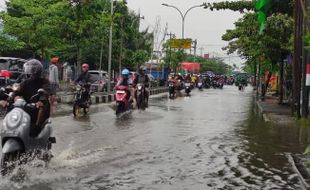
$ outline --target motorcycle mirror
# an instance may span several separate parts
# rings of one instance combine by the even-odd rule
[[[45,90],[41,88],[42,89],[40,89],[36,92],[40,95],[47,95],[48,94]]]
[[[13,92],[14,91],[17,91],[20,87],[21,86],[17,83],[14,83],[12,87]]]

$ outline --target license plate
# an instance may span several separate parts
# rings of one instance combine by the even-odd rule
[[[118,94],[125,94],[125,91],[121,91],[119,90],[115,92]]]

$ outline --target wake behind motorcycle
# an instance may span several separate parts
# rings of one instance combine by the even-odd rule
[[[29,157],[29,155],[37,156],[45,161],[49,161],[52,156],[51,152],[52,144],[56,142],[56,138],[52,136],[52,126],[51,122],[48,118],[41,127],[40,133],[35,137],[30,137],[30,132],[32,128],[35,124],[32,118],[36,118],[37,109],[34,103],[28,103],[22,98],[18,97],[15,101],[8,101],[13,103],[7,108],[9,109],[3,121],[3,125],[0,132],[1,139],[2,153],[0,165],[1,165],[1,174],[4,175],[14,169],[16,165],[21,163],[23,161],[27,161],[33,159],[33,157]],[[48,96],[47,92],[43,89],[39,89],[36,95],[31,98],[31,102],[35,102],[43,97],[47,98]],[[13,92],[6,94],[5,90],[1,88],[1,93],[6,95],[9,99],[14,100]]]

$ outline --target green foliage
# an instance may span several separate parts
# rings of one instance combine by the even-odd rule
[[[255,6],[256,0],[249,0],[251,1],[245,0],[240,0],[238,1],[226,1],[215,3],[209,3],[208,2],[207,7],[212,10],[227,10],[238,11],[242,13],[248,11],[253,11],[255,10]],[[280,13],[287,14],[291,16],[293,15],[294,1],[292,0],[272,0],[268,12],[268,16],[269,16],[274,13]]]
[[[208,4],[208,7],[212,10],[229,10],[242,12],[246,12],[241,19],[235,23],[235,29],[229,30],[222,36],[222,40],[229,42],[228,46],[227,46],[222,49],[227,50],[228,54],[237,53],[247,60],[244,69],[250,73],[254,73],[257,63],[262,63],[262,68],[263,72],[269,70],[285,58],[286,55],[292,51],[292,44],[291,42],[293,30],[293,21],[292,16],[293,14],[294,0],[272,0],[268,9],[266,26],[264,34],[259,34],[258,13],[254,13],[256,0],[247,1],[243,0],[237,1],[227,1],[216,3]]]
[[[10,51],[19,50],[23,48],[24,47],[24,43],[20,42],[14,38],[6,34],[2,31],[0,33],[0,52],[6,51]]]
[[[308,154],[310,153],[310,146],[308,146],[305,150],[306,151],[303,153]]]
[[[13,36],[16,40],[17,44],[21,44],[29,51],[33,52],[34,55],[38,55],[44,59],[47,59],[52,56],[58,56],[67,61],[74,63],[88,62],[92,68],[98,68],[99,64],[101,48],[103,51],[103,68],[107,70],[109,30],[111,23],[113,26],[113,39],[112,68],[116,68],[120,59],[126,67],[133,67],[141,62],[146,60],[149,56],[152,50],[153,35],[146,30],[139,33],[139,15],[129,11],[125,0],[115,2],[114,15],[110,16],[110,0],[39,0],[11,0],[7,3],[8,11],[1,14],[4,25],[4,30],[8,35]],[[0,51],[8,51],[13,48],[5,48]]]

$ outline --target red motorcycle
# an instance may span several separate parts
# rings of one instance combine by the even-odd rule
[[[130,96],[128,89],[128,86],[116,86],[115,88],[116,92],[115,92],[116,110],[116,115],[118,115],[127,111],[131,110],[131,103],[129,102]]]

